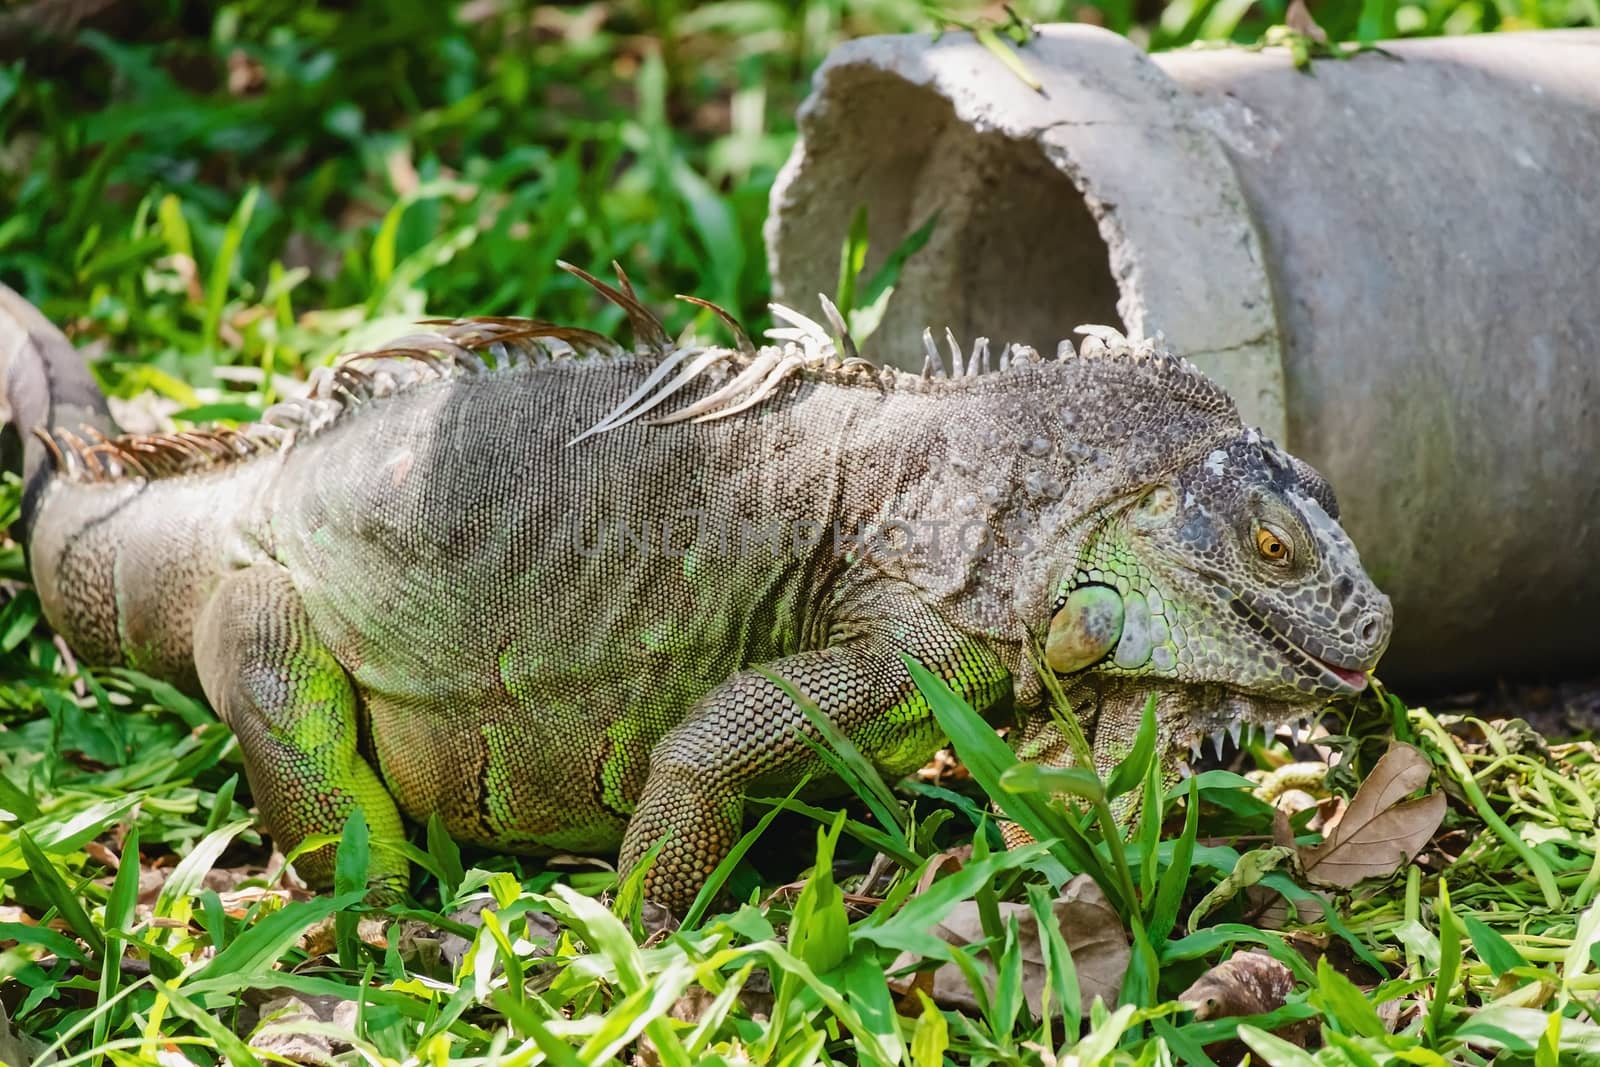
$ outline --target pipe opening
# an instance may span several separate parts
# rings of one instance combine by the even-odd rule
[[[985,180],[964,223],[964,233],[951,236],[959,249],[961,337],[983,332],[996,341],[1022,340],[1048,354],[1060,339],[1073,337],[1073,329],[1087,323],[1110,325],[1127,331],[1118,311],[1119,288],[1111,271],[1109,250],[1088,205],[1070,179],[1046,158],[1037,144],[992,134],[972,138],[971,153],[986,162]]]
[[[1048,354],[1081,323],[1126,326],[1118,312],[1119,290],[1097,221],[1072,179],[1047,157],[1037,141],[1016,139],[957,117],[948,98],[881,69],[854,67],[831,71],[825,106],[809,116],[803,127],[809,151],[821,165],[805,166],[788,188],[776,236],[785,270],[785,298],[807,304],[814,292],[833,292],[840,252],[858,208],[866,209],[869,244],[865,275],[869,279],[901,244],[937,211],[938,220],[926,245],[905,263],[880,328],[867,344],[868,355],[912,370],[921,367],[921,332],[927,326],[939,335],[947,325],[964,344],[980,334],[998,344],[1021,340]]]

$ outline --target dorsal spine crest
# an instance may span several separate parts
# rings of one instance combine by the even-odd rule
[[[786,305],[769,305],[778,324],[765,333],[771,343],[758,349],[729,312],[699,298],[682,298],[717,315],[734,333],[736,348],[676,346],[659,320],[643,305],[619,267],[619,289],[563,262],[562,266],[625,310],[641,351],[631,351],[595,331],[528,318],[496,317],[423,320],[436,331],[406,335],[376,349],[351,355],[312,373],[305,396],[270,407],[259,422],[237,429],[219,427],[113,437],[87,430],[82,437],[66,428],[38,432],[59,474],[79,482],[166,478],[198,473],[288,447],[314,436],[374,401],[400,394],[425,383],[562,363],[635,357],[655,364],[642,386],[572,442],[639,420],[651,425],[715,421],[758,409],[785,383],[795,379],[879,390],[942,391],[1046,362],[1032,346],[1007,343],[993,361],[988,337],[978,337],[966,353],[947,328],[948,366],[930,330],[923,331],[925,362],[920,376],[878,366],[861,356],[839,310],[823,296],[822,308],[832,330]],[[1055,361],[1119,362],[1153,371],[1204,401],[1232,406],[1226,395],[1185,360],[1172,356],[1161,339],[1132,341],[1112,327],[1090,325],[1076,330],[1085,337],[1076,351],[1067,339],[1058,344]],[[716,374],[724,379],[718,388],[681,408],[661,410],[659,405],[686,387]]]

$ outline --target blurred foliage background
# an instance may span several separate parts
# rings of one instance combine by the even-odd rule
[[[210,5],[177,0],[27,0],[0,8],[0,273],[97,354],[104,384],[123,396],[152,389],[167,398],[167,412],[244,417],[311,364],[426,314],[522,313],[612,326],[615,315],[552,266],[558,256],[595,268],[617,258],[661,305],[673,291],[712,298],[762,326],[768,285],[761,235],[769,187],[794,138],[794,114],[817,64],[838,40],[869,33],[930,30],[978,19],[1075,20],[1105,25],[1157,50],[1219,40],[1251,43],[1285,16],[1285,0],[1064,0],[940,8],[899,0],[801,4],[758,0],[623,0],[573,5],[538,5],[502,0],[311,5],[275,0]],[[1312,0],[1311,13],[1336,40],[1600,23],[1600,0]],[[686,326],[694,309],[678,306],[669,324]]]

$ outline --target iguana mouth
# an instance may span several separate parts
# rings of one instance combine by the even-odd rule
[[[1368,678],[1365,672],[1341,667],[1320,659],[1312,657],[1313,661],[1324,670],[1335,677],[1353,692],[1362,692],[1368,684]]]
[[[1237,593],[1229,601],[1230,609],[1264,640],[1301,670],[1302,675],[1342,694],[1359,693],[1366,688],[1368,680],[1365,671],[1339,666],[1312,654],[1275,628]]]

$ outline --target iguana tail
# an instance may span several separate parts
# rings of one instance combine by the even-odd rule
[[[24,483],[22,502],[22,528],[24,540],[31,529],[40,498],[54,471],[50,451],[37,432],[58,427],[80,432],[85,428],[109,435],[117,432],[104,397],[82,358],[63,333],[17,293],[0,284],[0,420],[14,429],[21,447],[21,470]]]

